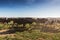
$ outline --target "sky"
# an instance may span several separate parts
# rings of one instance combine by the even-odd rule
[[[0,17],[60,17],[60,0],[0,0]]]

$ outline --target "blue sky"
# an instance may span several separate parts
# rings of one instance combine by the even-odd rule
[[[0,17],[60,17],[60,0],[0,0]]]

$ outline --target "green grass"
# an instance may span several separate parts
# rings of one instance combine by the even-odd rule
[[[40,24],[40,25],[38,25],[34,22],[32,24],[28,24],[29,23],[25,24],[25,26],[24,27],[27,28],[28,30],[25,30],[21,32],[16,32],[15,34],[17,35],[14,35],[14,37],[11,36],[6,36],[6,37],[0,37],[0,40],[60,40],[60,33],[48,33],[48,32],[41,32],[41,28],[40,27],[42,27],[43,29],[45,29],[44,31],[46,30],[47,31],[48,30],[48,27],[47,30],[46,30],[46,28],[47,26],[49,26],[49,30],[51,28],[51,25],[44,25],[44,24]],[[0,24],[0,29],[7,29],[11,27],[13,28],[12,26],[17,26],[17,24],[15,24],[13,25],[13,22],[11,22],[11,25],[6,24],[4,25],[4,24]],[[19,29],[20,27],[23,27],[23,24],[20,24],[18,25]],[[39,27],[40,29],[39,30],[35,29],[35,30],[33,30],[35,27]],[[30,30],[31,28],[32,30]],[[43,26],[46,26],[46,27]],[[59,26],[59,25],[58,25]],[[16,28],[17,29],[17,28]]]
[[[25,40],[29,39],[34,40],[38,40],[39,38],[43,40],[60,40],[60,33],[47,33],[36,31],[35,30],[30,33],[27,31],[19,33],[21,32],[19,32],[15,33],[18,35],[15,37],[22,37],[22,40],[24,40],[25,38]]]
[[[0,40],[60,40],[60,33],[49,33],[41,32],[38,30],[33,30],[30,32],[26,31],[22,32],[18,32],[14,33],[17,34],[13,36],[15,37],[8,36],[4,37],[0,37]]]

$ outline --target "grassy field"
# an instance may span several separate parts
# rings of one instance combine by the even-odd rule
[[[30,32],[26,31],[22,32],[17,32],[13,34],[15,35],[11,34],[10,34],[0,37],[0,40],[60,40],[60,33],[51,33],[47,32],[49,33],[41,32],[38,30],[33,30]]]
[[[60,40],[60,23],[47,24],[43,23],[35,22],[23,24],[14,23],[14,21],[11,21],[7,23],[6,22],[4,23],[0,23],[0,40]]]

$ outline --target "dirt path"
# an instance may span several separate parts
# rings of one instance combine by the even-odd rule
[[[15,34],[3,34],[1,35],[0,36],[0,37],[4,37],[9,36],[14,37]]]
[[[12,37],[16,34],[6,34],[9,32],[7,31],[11,29],[6,29],[4,30],[0,30],[0,37],[11,36]]]
[[[6,29],[4,30],[0,30],[0,34],[2,32],[5,32],[9,30],[10,29]]]

